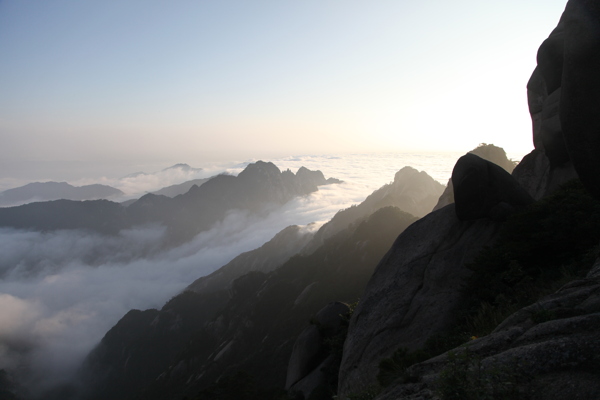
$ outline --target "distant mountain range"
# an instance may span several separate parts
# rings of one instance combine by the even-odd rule
[[[142,172],[142,171],[129,174],[123,177],[124,179],[129,178],[133,178],[141,176],[153,175],[162,173],[177,172],[177,171],[184,172],[190,174],[195,173],[199,173],[204,170],[201,168],[196,168],[192,167],[187,164],[183,163],[179,163],[163,169],[156,173],[152,173]]]
[[[5,227],[43,231],[66,229],[83,229],[108,234],[116,234],[122,229],[151,224],[159,224],[167,227],[168,243],[173,244],[185,242],[200,232],[208,229],[215,223],[225,217],[227,212],[235,209],[255,213],[263,213],[282,205],[297,196],[305,195],[318,190],[318,186],[340,181],[326,179],[320,171],[310,171],[302,166],[295,174],[288,170],[282,172],[273,163],[258,161],[247,166],[238,176],[218,175],[206,181],[200,186],[193,185],[186,193],[171,198],[164,195],[148,194],[126,207],[120,204],[105,200],[82,201],[60,200],[28,204],[0,209],[0,227]]]
[[[170,197],[174,197],[178,195],[186,193],[194,186],[200,186],[209,180],[211,178],[203,178],[201,179],[196,179],[188,181],[182,183],[169,186],[156,191],[152,192],[152,194],[165,196]]]
[[[64,182],[35,182],[23,186],[7,190],[0,193],[0,207],[14,206],[39,201],[49,201],[62,199],[75,200],[79,201],[86,200],[107,199],[123,195],[122,191],[111,186],[96,184],[81,186],[74,186]]]
[[[221,376],[233,375],[240,370],[250,372],[264,395],[255,397],[268,399],[289,380],[288,361],[294,342],[312,316],[329,303],[336,300],[352,302],[358,299],[377,263],[400,233],[418,218],[398,209],[401,205],[432,209],[445,187],[424,173],[408,167],[396,173],[395,182],[376,191],[361,204],[339,212],[316,233],[305,232],[296,226],[286,228],[258,249],[242,254],[212,274],[201,278],[192,283],[185,292],[175,297],[160,310],[130,311],[106,335],[98,347],[90,354],[82,373],[82,380],[95,396],[118,399],[142,397],[150,399],[185,397],[206,389]],[[315,366],[327,359],[330,365],[340,361],[332,359],[326,345],[314,343],[319,348],[317,356],[309,362]]]

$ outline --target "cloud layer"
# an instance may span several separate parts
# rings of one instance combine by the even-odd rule
[[[0,273],[4,277],[0,282],[0,367],[20,372],[20,377],[27,386],[42,390],[71,377],[85,356],[110,328],[130,309],[160,308],[166,301],[196,279],[217,269],[242,252],[257,248],[289,224],[304,225],[317,222],[308,229],[315,229],[328,220],[339,210],[360,202],[375,189],[393,180],[395,172],[410,163],[419,169],[434,170],[434,177],[445,183],[456,158],[415,158],[407,160],[393,155],[377,158],[363,156],[343,157],[308,156],[275,160],[279,168],[296,170],[301,166],[322,170],[326,176],[342,179],[345,183],[323,186],[316,193],[295,199],[265,217],[261,217],[238,211],[230,212],[226,218],[182,246],[163,252],[157,251],[163,239],[164,227],[147,226],[123,231],[114,237],[77,231],[35,232],[0,229]],[[131,188],[151,187],[157,182],[139,178]],[[245,163],[220,169],[236,174],[244,168]]]

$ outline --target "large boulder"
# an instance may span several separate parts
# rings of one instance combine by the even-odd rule
[[[587,0],[570,0],[562,17],[564,25],[564,54],[560,116],[564,134],[564,139],[572,162],[586,188],[597,198],[600,198],[600,164],[597,159],[600,152],[600,11],[600,5],[597,1]]]
[[[310,373],[319,363],[319,356],[322,349],[322,338],[318,328],[314,325],[310,325],[299,335],[295,342],[288,366],[285,389],[290,389],[295,384]]]
[[[546,189],[551,190],[559,184],[559,179],[578,176],[587,188],[596,198],[600,198],[600,165],[597,161],[597,155],[600,151],[600,76],[600,12],[600,6],[596,0],[570,0],[556,28],[540,46],[537,57],[538,64],[528,83],[528,102],[533,124],[533,139],[535,148],[548,158],[549,167],[544,176],[555,175],[547,182],[554,181]],[[553,169],[562,169],[558,174],[553,174]]]
[[[314,318],[314,323],[306,328],[298,337],[295,342],[288,366],[285,389],[291,392],[301,392],[305,398],[309,398],[311,394],[320,387],[327,385],[328,375],[324,372],[324,368],[337,367],[335,358],[326,351],[327,346],[325,342],[340,332],[343,327],[344,317],[350,310],[347,304],[339,302],[331,302],[321,309]]]
[[[461,221],[457,219],[454,205],[449,205],[426,216],[413,224],[400,235],[390,250],[377,267],[350,321],[349,333],[344,346],[343,357],[339,373],[339,398],[344,399],[350,394],[359,392],[375,382],[379,363],[400,347],[412,350],[420,348],[430,336],[443,331],[454,323],[453,313],[462,297],[461,286],[470,272],[465,266],[479,251],[483,246],[488,245],[495,239],[498,224],[488,219],[473,221]]]
[[[508,173],[512,173],[515,168],[516,163],[508,158],[504,149],[500,147],[490,144],[483,143],[468,153],[474,154],[499,166],[506,170]],[[444,207],[454,202],[454,190],[451,178],[441,196],[440,196],[436,205],[432,210],[435,211]]]
[[[508,214],[517,207],[528,205],[534,201],[533,199],[506,170],[469,152],[457,161],[452,173],[452,178],[457,217],[461,220],[472,220],[482,218],[504,219]]]

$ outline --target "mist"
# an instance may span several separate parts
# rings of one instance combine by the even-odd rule
[[[72,379],[84,358],[110,328],[130,309],[159,308],[195,280],[216,270],[241,253],[259,247],[288,225],[303,225],[306,233],[314,232],[338,211],[360,202],[375,190],[392,181],[396,172],[407,164],[426,171],[440,182],[446,183],[458,155],[451,153],[444,155],[392,154],[388,155],[314,156],[289,157],[273,160],[279,168],[295,171],[302,165],[312,170],[320,169],[328,177],[340,178],[344,183],[322,186],[310,195],[296,198],[266,215],[259,216],[237,210],[229,212],[225,218],[180,247],[164,250],[165,228],[159,225],[140,226],[121,231],[115,236],[79,231],[37,232],[0,228],[0,367],[12,372],[23,385],[31,389],[33,395]],[[134,175],[117,180],[132,193],[141,190],[158,190],[160,186],[223,172],[236,175],[254,160],[209,166],[187,175],[181,171],[160,171],[156,174]]]
[[[303,197],[298,197],[263,217],[240,211],[232,211],[222,220],[184,245],[161,252],[157,250],[165,239],[165,228],[157,225],[138,227],[122,231],[115,236],[79,231],[38,232],[8,229],[0,229],[0,272],[3,278],[0,284],[0,367],[13,372],[21,383],[32,390],[34,395],[73,378],[82,360],[112,326],[130,309],[158,308],[196,279],[214,271],[241,253],[259,247],[288,225],[302,225],[307,233],[315,231],[339,210],[361,201],[369,194],[363,185],[350,182],[321,186],[319,191]]]

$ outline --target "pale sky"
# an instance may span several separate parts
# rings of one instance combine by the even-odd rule
[[[351,152],[402,151],[468,151],[481,142],[497,144],[510,152],[526,153],[533,149],[525,86],[533,70],[538,47],[556,25],[567,1],[563,0],[448,1],[440,0],[403,1],[399,0],[214,0],[210,1],[96,0],[0,0],[0,169],[0,178],[15,171],[16,166],[30,162],[96,164],[132,162],[185,162],[198,167],[205,160]]]

